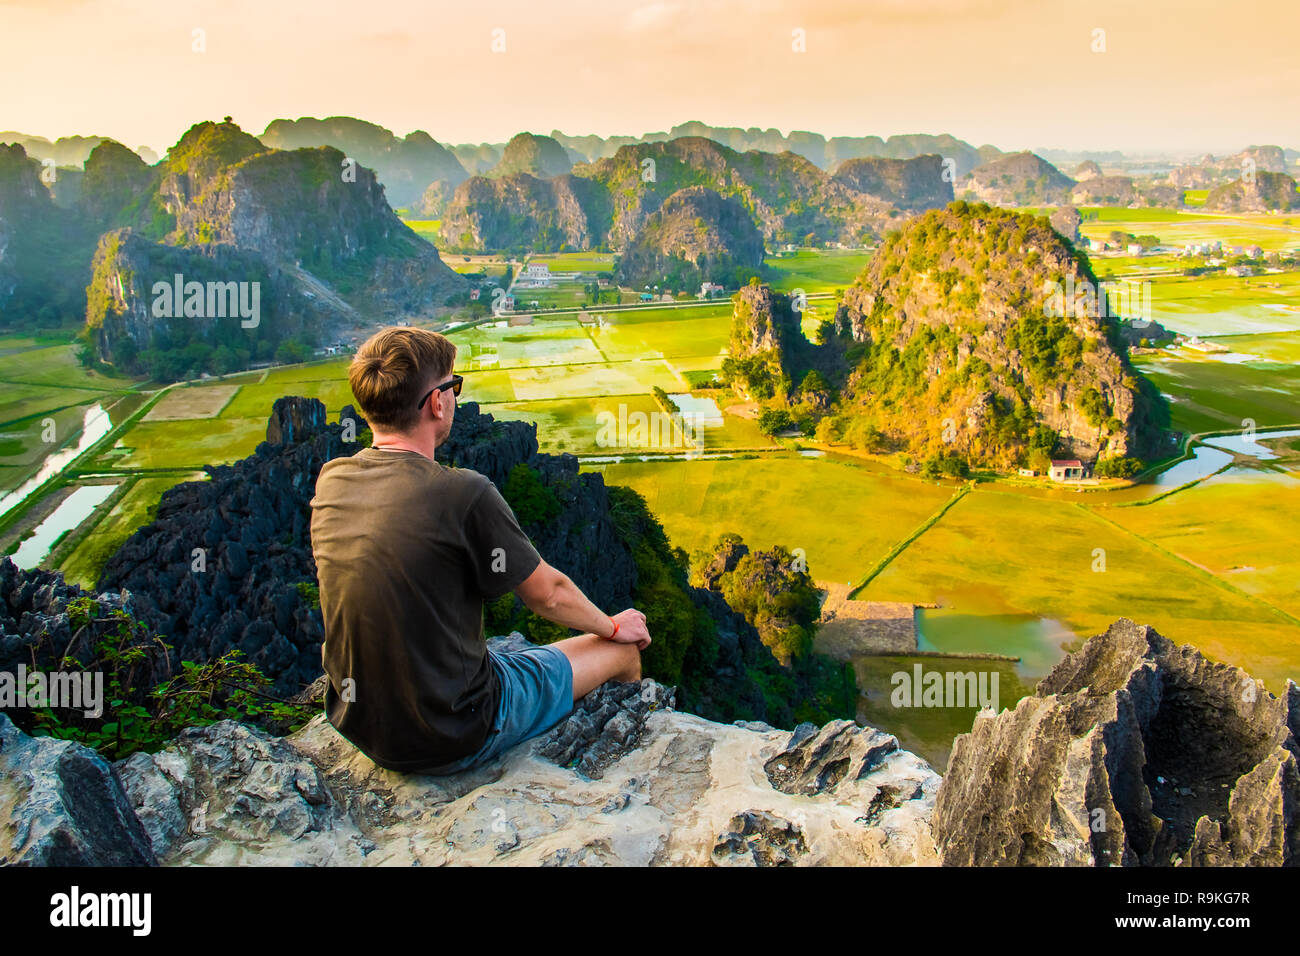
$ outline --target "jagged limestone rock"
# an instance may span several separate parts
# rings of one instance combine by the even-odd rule
[[[858,783],[815,794],[788,794],[771,786],[763,765],[789,745],[789,732],[715,723],[671,709],[671,690],[649,681],[621,686],[611,683],[591,694],[578,713],[540,737],[516,746],[485,766],[446,777],[398,774],[378,767],[334,731],[321,715],[290,737],[278,738],[230,721],[188,730],[157,755],[136,754],[116,766],[163,864],[474,865],[932,865],[938,862],[927,824],[939,778],[923,761],[898,750]],[[882,808],[881,793],[914,796]],[[542,753],[555,752],[577,766],[561,766]]]
[[[589,779],[599,779],[607,767],[637,745],[649,714],[656,710],[671,709],[674,701],[674,691],[647,679],[638,682],[621,683],[609,682],[584,697],[570,716],[546,735],[538,751],[539,755],[552,759],[559,765],[572,767]]]
[[[801,724],[793,733],[786,749],[769,760],[765,766],[765,771],[774,788],[793,794],[818,794],[837,788],[843,781],[851,785],[870,776],[888,756],[899,750],[897,738],[870,728],[864,729],[849,720],[831,721],[820,729],[809,723]]]
[[[78,743],[47,737],[28,737],[4,713],[0,712],[0,865],[59,866],[145,866],[157,864],[148,836],[133,809],[113,768],[95,752]]]
[[[1190,645],[1176,646],[1153,630],[1123,618],[1059,664],[1016,709],[978,717],[970,733],[957,737],[934,812],[934,834],[946,865],[1293,865],[1300,861],[1300,776],[1297,771],[1300,694],[1292,682],[1283,698],[1275,697],[1239,668],[1208,661]]]

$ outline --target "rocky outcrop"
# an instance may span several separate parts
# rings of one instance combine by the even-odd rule
[[[126,219],[126,210],[146,193],[153,179],[153,172],[139,155],[113,140],[106,140],[94,148],[85,163],[79,204],[84,216],[102,226]]]
[[[866,417],[897,446],[919,456],[954,452],[1005,469],[1024,462],[1032,425],[1050,428],[1060,451],[1081,459],[1146,455],[1156,448],[1168,411],[1156,389],[1128,362],[1116,321],[1109,316],[1092,270],[1043,218],[959,202],[915,218],[885,242],[844,297],[835,319],[840,333],[865,346],[861,363],[845,384],[844,410]],[[912,354],[900,375],[891,357]],[[1015,428],[996,424],[1016,417],[1026,424]],[[947,433],[935,424],[950,421]]]
[[[1094,176],[1074,186],[1070,194],[1070,201],[1077,205],[1121,205],[1126,206],[1138,199],[1139,193],[1132,178],[1127,176]]]
[[[646,679],[638,684],[607,684],[584,699],[572,715],[547,733],[510,749],[488,765],[446,777],[397,774],[377,767],[337,734],[321,715],[292,737],[276,738],[232,721],[187,730],[157,755],[137,754],[116,765],[125,789],[162,864],[312,865],[911,865],[937,862],[926,824],[940,780],[922,759],[878,742],[876,732],[836,724],[821,731],[807,724],[793,734],[759,724],[721,725],[673,710],[671,691]],[[802,768],[798,792],[774,783],[767,768],[785,760]],[[809,745],[822,737],[840,741],[840,747]],[[845,774],[838,768],[847,753],[853,764]]]
[[[1204,209],[1210,211],[1261,213],[1275,210],[1288,211],[1300,208],[1300,195],[1297,191],[1295,179],[1283,173],[1273,173],[1260,170],[1254,173],[1253,177],[1239,179],[1213,189],[1206,198]]]
[[[157,863],[149,835],[139,821],[113,767],[95,752],[79,744],[50,737],[28,737],[4,713],[0,711],[0,865],[39,866],[145,866]]]
[[[1080,183],[1093,179],[1102,177],[1103,173],[1099,165],[1094,160],[1085,160],[1077,165],[1072,172],[1072,177]]]
[[[954,160],[958,176],[965,175],[974,167],[1001,154],[997,148],[987,145],[978,148],[949,134],[902,134],[884,138],[872,135],[827,137],[809,131],[793,131],[787,135],[776,129],[718,127],[691,120],[673,127],[666,133],[655,133],[640,137],[616,136],[605,138],[591,135],[570,136],[554,130],[550,135],[564,146],[583,155],[590,161],[611,157],[623,146],[685,138],[705,138],[737,152],[759,151],[777,154],[789,151],[829,171],[845,161],[863,157],[880,157],[906,160],[929,154],[937,154]]]
[[[0,674],[16,675],[25,672],[74,672],[78,675],[112,670],[104,655],[109,648],[115,654],[131,654],[135,659],[128,680],[115,693],[127,703],[139,706],[149,704],[149,691],[174,674],[171,660],[155,635],[134,622],[136,610],[131,593],[124,591],[91,594],[66,582],[60,572],[18,568],[8,556],[0,557]],[[63,725],[85,729],[99,727],[112,719],[101,687],[99,694],[100,714],[88,713],[89,706],[61,706],[51,700]],[[18,727],[30,733],[34,729],[38,711],[31,707],[15,707],[9,714]],[[82,684],[82,692],[93,689]]]
[[[945,159],[952,159],[958,176],[965,174],[979,157],[972,147],[950,137],[895,137],[887,144],[877,140],[880,159],[849,159],[831,176],[798,150],[736,150],[715,140],[690,133],[691,124],[664,141],[631,142],[612,150],[595,149],[601,158],[572,166],[572,175],[555,175],[553,169],[568,169],[567,160],[542,163],[537,147],[513,162],[504,157],[495,170],[462,183],[445,209],[442,234],[453,247],[465,251],[511,248],[523,244],[535,249],[607,247],[620,254],[632,247],[670,198],[694,186],[739,202],[765,242],[830,242],[858,243],[878,236],[893,225],[898,213],[941,205],[952,198],[952,184],[943,173]],[[861,155],[847,139],[825,143],[819,152],[826,163]],[[430,208],[438,208],[442,200],[435,194]]]
[[[844,719],[782,731],[760,722],[716,723],[676,710],[674,691],[651,680],[600,686],[547,733],[517,745],[481,767],[443,777],[401,774],[379,768],[334,731],[321,714],[285,738],[230,720],[185,730],[157,753],[138,752],[112,764],[75,742],[26,735],[0,712],[0,863],[43,865],[935,865],[1294,865],[1300,853],[1300,690],[1293,682],[1279,699],[1237,668],[1208,661],[1190,646],[1177,647],[1149,628],[1123,619],[1066,659],[1016,708],[977,716],[971,732],[957,738],[944,778],[882,731]],[[527,646],[519,634],[490,640],[500,650]]]
[[[555,251],[592,248],[602,244],[609,214],[609,197],[603,186],[590,180],[566,174],[547,179],[520,172],[501,176],[475,176],[460,184],[444,210],[441,234],[448,247],[467,251],[484,249],[517,248],[535,251]]]
[[[1073,206],[1062,206],[1054,210],[1049,218],[1051,225],[1062,237],[1072,244],[1079,242],[1081,238],[1079,228],[1082,220],[1079,211]]]
[[[138,372],[137,353],[152,348],[179,350],[195,342],[250,357],[255,349],[291,336],[308,340],[366,316],[433,315],[466,290],[467,282],[443,263],[432,245],[415,235],[392,211],[374,172],[330,146],[289,150],[270,149],[229,121],[192,126],[156,168],[133,163],[121,148],[97,148],[82,195],[89,219],[112,228],[102,237],[93,262],[86,311],[87,327],[102,359]],[[160,310],[155,283],[171,283],[176,275],[203,285],[206,295],[168,298]],[[257,289],[256,314],[240,313],[215,289],[239,289],[245,311]]]
[[[704,280],[727,286],[739,285],[761,266],[764,252],[763,239],[743,205],[737,198],[724,198],[714,191],[702,186],[692,186],[671,194],[659,209],[650,215],[636,236],[625,248],[618,262],[617,273],[620,282],[635,288],[650,285],[695,292]]]
[[[1068,202],[1071,189],[1075,186],[1075,181],[1062,173],[1054,166],[1032,152],[1025,151],[999,157],[972,170],[969,175],[957,184],[956,194],[964,198],[996,205],[1057,204]]]
[[[651,215],[680,189],[702,185],[725,197],[734,197],[741,202],[766,242],[803,242],[810,232],[817,241],[858,242],[883,232],[897,211],[891,203],[856,190],[823,172],[813,163],[796,153],[740,152],[699,136],[685,136],[664,142],[640,143],[622,147],[611,157],[574,167],[574,173],[604,185],[613,205],[606,238],[611,249],[622,251],[638,234]]]
[[[488,175],[495,176],[507,176],[522,173],[541,179],[547,179],[567,174],[571,169],[573,164],[564,148],[553,137],[522,132],[512,137],[505,147],[500,161]]]
[[[1194,164],[1178,167],[1169,176],[1170,183],[1179,189],[1213,187],[1256,172],[1285,173],[1288,168],[1285,149],[1272,145],[1249,147],[1239,153],[1219,158],[1207,154]]]
[[[85,271],[94,248],[94,234],[74,211],[57,204],[51,194],[59,182],[47,183],[49,177],[63,174],[45,167],[28,156],[21,145],[0,145],[0,330],[31,327],[35,319],[46,327],[53,327],[70,314],[81,312],[85,303]]]
[[[322,119],[303,117],[296,120],[281,119],[273,120],[259,138],[267,146],[283,150],[331,146],[375,172],[383,186],[388,202],[395,207],[414,206],[431,183],[441,181],[453,188],[469,176],[450,150],[420,129],[400,138],[384,127],[349,117],[330,117]]]
[[[744,285],[733,298],[734,304],[728,347],[728,358],[724,363],[724,372],[730,373],[732,387],[742,396],[759,399],[772,398],[784,382],[796,390],[809,368],[817,368],[832,378],[844,372],[843,356],[837,346],[815,347],[802,332],[802,313],[796,310],[792,297],[763,285]]]
[[[1151,629],[1123,619],[1060,663],[1016,709],[978,716],[970,733],[957,737],[934,811],[934,835],[946,865],[1295,865],[1300,862],[1300,743],[1300,691],[1293,682],[1279,699],[1239,668],[1208,661],[1190,645],[1177,646]]]
[[[944,158],[936,154],[903,160],[897,159],[863,158],[849,160],[838,167],[834,175],[834,179],[861,193],[877,197],[893,204],[900,209],[917,211],[945,206],[954,199],[953,182],[956,176],[955,164],[950,174],[945,171]]]

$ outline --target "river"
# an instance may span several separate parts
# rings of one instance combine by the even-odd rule
[[[68,465],[110,432],[113,426],[109,412],[98,402],[87,408],[83,416],[81,432],[75,447],[66,447],[52,453],[45,458],[36,474],[13,491],[0,498],[0,517],[4,516],[26,500],[34,491],[64,470]]]

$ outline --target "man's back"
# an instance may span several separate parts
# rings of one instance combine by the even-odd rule
[[[331,724],[379,764],[397,770],[419,770],[476,752],[492,728],[500,698],[499,682],[488,658],[482,630],[482,601],[510,591],[532,572],[540,560],[492,483],[474,471],[445,467],[416,452],[365,448],[353,457],[331,460],[321,469],[312,503],[311,533],[325,627],[323,662],[330,681],[324,706]]]

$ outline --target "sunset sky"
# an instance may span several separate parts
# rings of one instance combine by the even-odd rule
[[[501,142],[520,131],[640,135],[693,119],[716,125],[811,130],[828,136],[939,132],[1001,147],[1228,152],[1263,143],[1300,148],[1300,5],[1293,1],[1249,4],[1116,0],[836,0],[827,3],[786,0],[477,0],[453,3],[382,0],[275,3],[267,0],[0,0],[0,129],[42,135],[99,134],[162,151],[194,122],[229,115],[254,134],[276,117],[354,115],[405,134],[418,127],[444,143]],[[1092,52],[1096,27],[1105,31],[1105,52]],[[491,50],[496,28],[504,29],[505,52]],[[806,53],[792,50],[796,29],[804,32]],[[194,30],[202,30],[206,51],[194,52]]]

